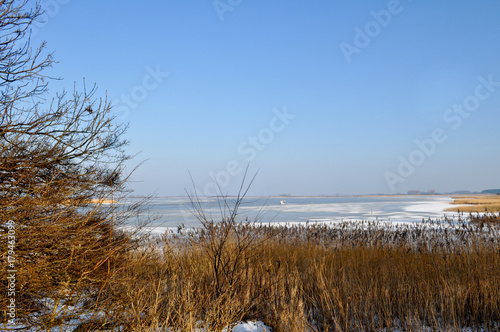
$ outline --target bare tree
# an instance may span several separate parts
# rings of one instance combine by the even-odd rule
[[[102,202],[111,198],[118,200],[127,194],[126,185],[128,177],[124,170],[124,162],[130,157],[123,151],[127,142],[121,138],[127,126],[115,122],[110,113],[111,105],[106,99],[96,98],[96,89],[61,93],[47,103],[47,77],[43,76],[43,70],[53,64],[52,55],[45,55],[45,43],[35,50],[31,48],[29,26],[43,14],[40,7],[29,8],[27,1],[0,1],[0,232],[2,239],[3,268],[0,273],[0,285],[7,290],[7,248],[8,220],[15,228],[15,291],[16,317],[27,326],[38,326],[41,330],[62,324],[85,313],[101,314],[107,308],[105,289],[111,276],[120,266],[120,257],[135,244],[133,234],[121,231],[117,227],[138,211],[139,205],[128,206],[118,212]],[[3,290],[0,296],[0,306],[4,311],[11,299]],[[7,313],[3,311],[0,315],[5,322]]]

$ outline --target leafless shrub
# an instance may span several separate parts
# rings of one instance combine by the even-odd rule
[[[52,55],[44,56],[44,43],[34,53],[30,46],[29,27],[42,13],[39,6],[30,9],[27,1],[0,1],[0,227],[3,260],[0,275],[0,283],[5,290],[7,282],[6,249],[7,221],[12,221],[15,226],[16,308],[18,322],[44,330],[65,324],[68,320],[84,316],[91,317],[105,310],[104,292],[111,277],[122,267],[121,258],[137,244],[134,235],[121,231],[117,228],[138,211],[140,204],[126,207],[112,203],[109,207],[103,204],[103,200],[120,200],[127,195],[126,185],[129,175],[124,172],[124,162],[129,158],[123,150],[127,142],[121,138],[127,127],[116,123],[110,115],[111,105],[104,99],[96,98],[96,90],[59,94],[49,103],[45,101],[47,94],[47,80],[42,71],[53,64]],[[1,316],[5,320],[8,297],[3,291],[0,298]]]

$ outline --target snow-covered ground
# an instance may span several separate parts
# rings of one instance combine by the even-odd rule
[[[269,332],[273,330],[262,322],[258,321],[254,322],[250,321],[251,322],[241,323],[239,324],[232,329],[232,332]]]

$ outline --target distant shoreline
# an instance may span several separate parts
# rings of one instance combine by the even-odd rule
[[[441,197],[449,197],[453,194],[433,194],[417,195],[395,194],[386,194],[388,195],[380,194],[362,194],[360,195],[317,195],[295,196],[280,196],[282,195],[276,196],[251,196],[254,197],[262,197],[285,198],[323,198],[321,197],[328,198],[333,198],[340,197],[338,198],[347,197],[434,197],[432,196]]]
[[[386,194],[388,195],[380,194],[362,194],[358,195],[296,195],[256,195],[244,196],[250,198],[285,198],[326,198],[359,197],[444,197],[459,196],[454,194],[424,194],[418,195],[396,194]],[[164,199],[173,198],[190,198],[187,196],[159,196],[154,198]],[[222,196],[206,196],[206,198],[222,198]],[[235,195],[228,195],[223,197],[232,198],[238,197]],[[147,197],[135,197],[130,197],[136,199],[146,198]],[[465,196],[474,196],[472,193]],[[480,195],[486,195],[484,194],[477,194]]]
[[[88,201],[92,204],[108,204],[117,203],[117,201],[116,200],[104,199],[92,199]]]

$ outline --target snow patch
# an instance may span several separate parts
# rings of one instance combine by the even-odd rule
[[[270,327],[266,326],[263,322],[259,321],[250,321],[245,323],[241,323],[234,327],[231,332],[271,332],[272,330]],[[223,331],[226,332],[226,330]]]

